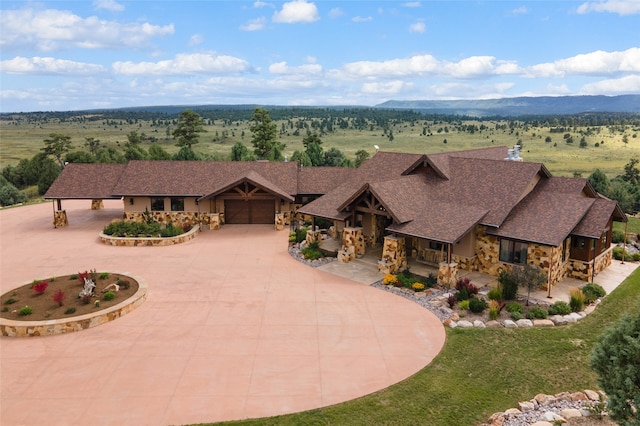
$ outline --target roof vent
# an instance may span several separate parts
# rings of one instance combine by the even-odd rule
[[[521,162],[524,160],[523,159],[520,155],[520,149],[521,149],[520,145],[515,144],[513,149],[508,149],[508,157],[503,160],[512,161],[516,161]]]

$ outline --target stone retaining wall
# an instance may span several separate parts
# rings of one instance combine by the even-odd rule
[[[109,308],[89,314],[73,317],[55,320],[35,321],[17,321],[0,318],[0,335],[11,337],[30,337],[52,335],[74,332],[94,327],[114,320],[132,311],[142,304],[146,299],[148,291],[147,285],[142,279],[125,274],[136,280],[139,286],[137,292],[132,296],[120,303]]]
[[[166,246],[178,244],[186,242],[194,238],[200,231],[200,227],[196,225],[189,231],[183,234],[173,237],[115,237],[107,235],[100,231],[99,237],[101,242],[108,245],[117,246]]]
[[[210,213],[206,212],[177,212],[155,211],[149,212],[149,213],[155,222],[165,225],[171,222],[176,226],[192,228],[200,224],[209,225],[210,223]],[[141,212],[124,212],[124,220],[139,222],[144,222],[146,221],[144,216],[147,212]]]

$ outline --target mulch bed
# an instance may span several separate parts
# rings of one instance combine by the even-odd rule
[[[135,279],[121,274],[109,273],[108,278],[102,279],[98,278],[94,280],[96,287],[92,296],[87,300],[79,299],[79,293],[83,290],[84,284],[75,276],[69,275],[40,279],[7,292],[0,297],[0,318],[22,321],[32,321],[62,319],[98,312],[120,303],[135,294],[138,289],[138,283]],[[119,281],[121,285],[113,300],[103,300],[103,291],[106,287]],[[43,294],[38,294],[33,288],[34,282],[45,281],[49,283]],[[64,293],[64,297],[62,307],[52,297],[59,289]],[[18,311],[26,305],[32,308],[32,314],[26,315],[20,315]],[[95,301],[100,301],[97,307]],[[75,312],[69,312],[74,308]]]

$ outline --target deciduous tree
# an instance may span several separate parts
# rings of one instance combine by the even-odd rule
[[[58,162],[61,168],[64,167],[63,157],[72,147],[71,136],[61,134],[57,133],[51,133],[48,138],[44,140],[45,146],[41,149],[46,155],[50,155],[54,157]]]

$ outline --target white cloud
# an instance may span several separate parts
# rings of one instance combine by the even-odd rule
[[[0,45],[3,49],[26,48],[32,47],[42,51],[53,51],[72,47],[92,49],[105,48],[115,49],[128,48],[136,48],[148,45],[151,39],[175,33],[173,24],[162,26],[146,23],[121,23],[114,21],[102,20],[94,16],[83,18],[68,11],[51,9],[39,10],[25,8],[18,10],[5,10],[0,16]]]
[[[93,5],[95,9],[103,9],[116,12],[122,11],[126,8],[123,5],[118,3],[114,0],[94,0]]]
[[[241,31],[256,31],[264,29],[266,24],[266,18],[264,17],[254,19],[250,20],[245,24],[239,27]]]
[[[322,66],[318,64],[307,64],[299,66],[291,67],[285,62],[278,62],[280,63],[275,63],[269,66],[269,70],[272,74],[285,75],[305,76],[308,77],[314,76],[319,76],[322,74],[323,70]]]
[[[344,14],[343,10],[339,7],[335,7],[337,8],[332,8],[329,12],[329,17],[333,19],[343,16]]]
[[[365,22],[369,22],[373,21],[373,17],[371,16],[364,17],[360,16],[356,16],[351,19],[354,22],[358,23]]]
[[[414,33],[425,33],[426,31],[426,26],[424,22],[418,22],[411,24],[409,27],[409,32]]]
[[[202,35],[198,34],[195,34],[191,36],[188,42],[188,45],[191,46],[199,45],[203,43],[204,39]]]
[[[20,57],[16,57],[10,60],[0,61],[0,72],[15,74],[61,75],[72,75],[76,76],[89,75],[105,72],[104,66],[98,65],[48,57],[34,57],[30,58]]]
[[[395,81],[383,82],[364,83],[362,86],[362,92],[369,94],[383,95],[387,96],[396,95],[404,91],[411,90],[414,86],[413,84],[400,80],[393,80]]]
[[[274,13],[272,20],[277,23],[309,23],[317,21],[319,17],[318,9],[314,3],[309,3],[305,0],[292,0],[294,1],[284,3],[281,10]]]
[[[526,75],[530,77],[563,77],[566,75],[606,75],[621,72],[640,72],[640,48],[631,48],[624,51],[604,52],[606,51],[597,51],[555,61],[551,63],[544,63],[535,65],[528,68]]]
[[[636,94],[640,92],[640,75],[630,75],[617,79],[612,79],[604,80],[584,85],[581,90],[584,94],[607,94],[611,95],[626,94]]]
[[[584,14],[592,12],[602,12],[615,13],[622,16],[628,15],[639,14],[640,12],[640,0],[606,0],[608,1],[590,2],[586,2],[582,4],[576,9],[579,14]]]
[[[412,2],[407,2],[402,4],[403,7],[410,8],[416,8],[421,7],[421,2],[419,1],[414,1]]]
[[[509,12],[512,15],[520,15],[527,14],[529,13],[529,9],[525,6],[520,6],[520,7],[513,9]]]
[[[272,4],[261,1],[257,0],[259,1],[255,1],[253,5],[254,8],[274,7]]]
[[[204,74],[223,74],[253,72],[253,67],[246,61],[232,56],[220,55],[216,55],[212,53],[195,53],[193,54],[179,54],[173,59],[156,62],[141,62],[135,63],[130,61],[124,62],[116,62],[112,64],[113,71],[117,74],[126,75],[181,75]]]

